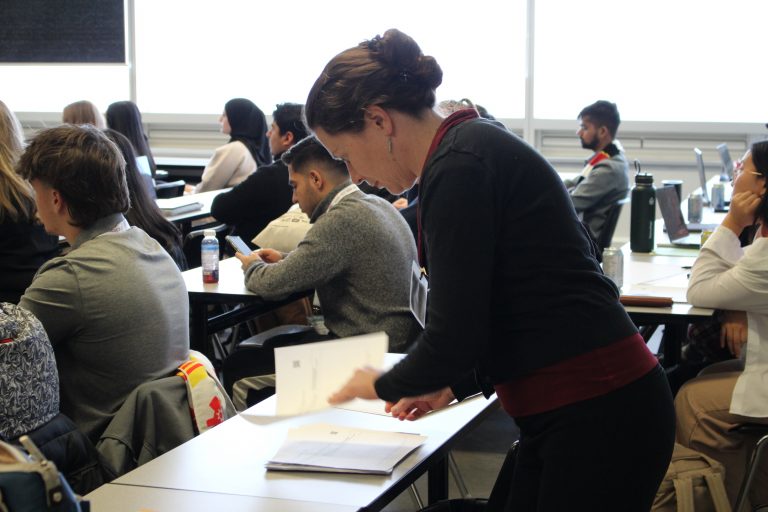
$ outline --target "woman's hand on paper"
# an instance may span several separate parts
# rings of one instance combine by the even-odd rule
[[[241,263],[241,267],[244,272],[253,262],[257,261],[261,261],[263,259],[259,255],[259,251],[255,251],[248,255],[245,255],[239,252],[235,252],[235,256]]]
[[[266,248],[261,250],[257,251],[260,257],[264,262],[269,263],[275,263],[279,261],[283,258],[282,254],[280,252],[273,249]]]
[[[438,391],[416,397],[409,397],[400,399],[397,403],[387,403],[385,410],[400,420],[406,420],[413,421],[423,416],[433,410],[442,409],[454,401],[455,397],[449,386]]]
[[[356,370],[354,374],[343,387],[334,393],[328,400],[330,404],[335,405],[351,400],[355,398],[372,399],[378,398],[375,389],[374,384],[382,372],[371,367],[364,367]]]
[[[742,311],[723,311],[722,315],[721,324],[720,343],[721,347],[727,347],[736,358],[740,357],[742,349],[747,341],[748,326],[746,313]]]

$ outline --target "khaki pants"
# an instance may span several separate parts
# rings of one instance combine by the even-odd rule
[[[755,436],[749,436],[729,431],[734,427],[747,422],[768,424],[768,418],[751,418],[729,413],[732,394],[743,365],[739,359],[711,365],[682,387],[675,398],[675,407],[677,420],[676,435],[677,442],[713,458],[723,464],[726,470],[725,481],[726,489],[731,505],[735,504],[739,489],[744,476],[747,463],[757,440]],[[750,501],[756,505],[768,505],[768,463],[761,464],[750,494]]]

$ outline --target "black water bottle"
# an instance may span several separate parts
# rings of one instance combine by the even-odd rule
[[[633,252],[652,252],[655,246],[654,239],[656,203],[656,197],[652,174],[638,172],[635,176],[635,184],[631,194],[630,247]]]

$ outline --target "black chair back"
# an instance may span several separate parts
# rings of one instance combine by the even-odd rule
[[[189,269],[196,268],[201,266],[201,243],[204,236],[205,229],[201,229],[192,231],[185,236],[183,244],[183,250]],[[206,229],[213,229],[216,233],[217,238],[219,242],[219,248],[220,258],[224,255],[226,242],[225,238],[230,232],[228,224],[220,224]]]
[[[616,229],[617,225],[623,205],[627,203],[630,200],[627,198],[623,198],[619,200],[607,211],[605,223],[597,241],[600,251],[603,251],[606,247],[610,247],[614,233]]]
[[[184,180],[179,180],[171,182],[156,182],[155,186],[156,198],[168,198],[179,197],[183,195],[185,186],[186,184]]]

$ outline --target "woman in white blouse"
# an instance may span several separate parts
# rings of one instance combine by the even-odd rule
[[[195,193],[232,187],[243,181],[260,166],[271,163],[272,159],[266,134],[268,129],[264,114],[254,103],[247,99],[241,98],[236,98],[227,102],[223,113],[219,119],[222,133],[230,135],[229,143],[217,148],[213,156],[203,172],[200,183],[193,189]]]
[[[682,388],[675,399],[677,418],[677,442],[701,452],[723,463],[726,469],[726,486],[730,501],[734,502],[744,473],[746,462],[755,440],[729,430],[746,422],[768,423],[768,196],[765,192],[768,175],[768,141],[754,143],[734,171],[733,193],[729,213],[702,248],[692,270],[687,297],[692,305],[725,310],[722,321],[721,344],[728,347],[737,359],[711,366]],[[754,243],[744,249],[740,246],[739,235],[743,229],[754,224],[760,225]],[[757,484],[751,497],[753,505],[768,504],[768,486]]]

